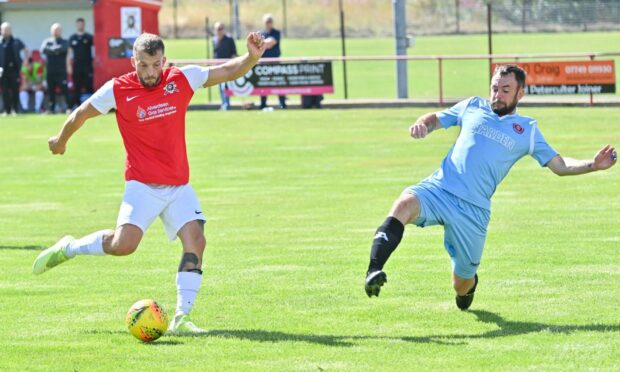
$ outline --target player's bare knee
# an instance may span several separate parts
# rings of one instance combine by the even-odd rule
[[[201,258],[206,245],[206,239],[204,234],[203,221],[193,221],[188,223],[180,230],[178,235],[182,241],[185,252],[193,252],[197,254]]]
[[[139,240],[130,239],[121,235],[115,235],[113,239],[110,247],[110,251],[105,253],[117,256],[125,256],[129,255],[133,253],[137,250],[139,244]]]
[[[197,254],[200,259],[201,259],[206,246],[206,239],[203,233],[199,233],[192,237],[191,244],[191,251]]]
[[[125,256],[130,255],[136,251],[138,246],[137,244],[133,244],[129,242],[118,242],[118,243],[112,245],[113,248],[111,253],[112,255],[121,256]]]
[[[459,293],[462,288],[463,285],[461,281],[453,279],[452,284],[453,289],[458,293]]]
[[[419,213],[419,202],[415,195],[409,194],[403,194],[396,200],[392,208],[390,215],[396,218],[405,225],[411,222],[418,217]]]
[[[458,295],[463,295],[467,294],[473,284],[473,279],[469,279],[453,278],[452,282],[453,288]]]

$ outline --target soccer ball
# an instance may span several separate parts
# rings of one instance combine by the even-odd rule
[[[144,342],[151,342],[161,337],[166,332],[168,325],[168,317],[164,309],[152,299],[146,299],[137,302],[131,306],[126,317],[126,323],[131,334],[138,339]]]

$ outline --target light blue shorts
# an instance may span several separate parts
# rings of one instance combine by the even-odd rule
[[[490,217],[490,211],[472,204],[427,181],[423,181],[418,184],[405,189],[404,193],[415,195],[421,204],[420,214],[417,220],[413,222],[416,226],[423,227],[435,225],[444,225],[444,245],[451,258],[453,272],[460,277],[466,279],[474,277],[480,263]]]

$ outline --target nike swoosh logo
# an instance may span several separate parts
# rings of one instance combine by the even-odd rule
[[[138,97],[139,96],[135,96],[131,97],[126,97],[126,102],[129,102]]]
[[[198,214],[196,215],[201,214],[202,214],[202,211],[196,211],[195,209],[195,214]]]

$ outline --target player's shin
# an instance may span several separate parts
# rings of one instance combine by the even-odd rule
[[[391,254],[398,246],[402,238],[404,231],[404,225],[399,220],[394,217],[387,217],[383,224],[377,229],[371,248],[370,261],[368,269],[368,273],[381,270],[389,258]]]
[[[177,289],[177,303],[175,315],[185,314],[186,316],[191,310],[201,284],[202,276],[202,272],[200,269],[200,261],[196,253],[184,252],[176,279]]]
[[[101,256],[105,255],[103,247],[103,241],[105,236],[111,232],[111,230],[102,230],[91,234],[79,239],[74,240],[67,245],[65,253],[69,257],[74,257],[77,255],[92,255]]]

